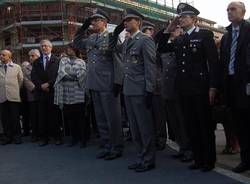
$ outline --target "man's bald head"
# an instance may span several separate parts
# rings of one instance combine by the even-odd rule
[[[243,2],[239,1],[234,1],[230,3],[227,8],[228,18],[229,21],[233,23],[231,24],[236,24],[236,25],[240,23],[244,18],[244,16],[246,11],[245,4]]]
[[[9,63],[7,62],[11,61],[12,55],[11,51],[4,49],[6,50],[2,50],[0,53],[0,60],[4,63]]]

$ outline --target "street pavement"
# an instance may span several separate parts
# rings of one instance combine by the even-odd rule
[[[132,143],[127,142],[125,147],[124,156],[116,160],[110,161],[98,160],[94,157],[98,151],[98,144],[96,140],[89,143],[88,147],[84,149],[77,147],[70,148],[65,145],[59,146],[51,144],[45,147],[38,147],[37,144],[30,143],[28,139],[24,139],[25,143],[20,145],[13,145],[0,146],[0,184],[212,184],[234,184],[247,183],[247,177],[245,177],[245,182],[239,178],[230,176],[230,171],[224,168],[222,173],[218,167],[215,171],[204,173],[200,171],[191,171],[187,169],[188,164],[185,164],[171,158],[171,156],[175,151],[169,147],[163,151],[157,153],[157,160],[156,169],[143,173],[136,173],[126,168],[133,161],[134,153],[134,148]]]

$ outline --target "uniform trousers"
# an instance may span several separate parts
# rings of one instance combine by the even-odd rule
[[[125,94],[125,101],[127,112],[128,118],[129,120],[132,137],[136,147],[137,153],[137,161],[138,163],[147,164],[154,164],[155,162],[155,150],[156,152],[155,143],[155,133],[153,117],[152,112],[152,108],[147,108],[146,106],[145,99],[146,101],[145,96],[141,95],[135,96],[126,96]]]
[[[193,153],[194,155],[194,160],[197,164],[208,165],[214,165],[216,160],[215,134],[215,125],[212,121],[211,116],[211,108],[209,104],[209,100],[208,95],[180,95],[180,101],[185,120],[187,128],[188,135],[190,139]]]
[[[115,97],[113,91],[91,91],[93,103],[94,105],[95,116],[101,141],[102,145],[109,151],[116,151],[121,152],[123,147],[123,136],[122,132],[121,115],[120,96]]]

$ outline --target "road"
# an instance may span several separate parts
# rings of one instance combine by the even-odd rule
[[[127,169],[127,167],[133,160],[134,153],[132,143],[126,143],[126,147],[123,157],[113,161],[97,160],[94,155],[98,152],[97,142],[91,142],[85,150],[78,147],[69,148],[67,145],[58,146],[51,144],[45,147],[39,147],[35,144],[31,143],[26,139],[23,145],[12,145],[0,146],[0,184],[212,184],[239,184],[242,183],[229,177],[221,174],[215,171],[204,173],[200,171],[191,171],[187,169],[188,165],[179,162],[171,158],[171,154],[175,151],[169,148],[161,152],[157,152],[157,167],[153,171],[142,173],[136,173],[133,171]]]

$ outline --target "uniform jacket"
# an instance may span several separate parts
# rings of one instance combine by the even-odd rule
[[[161,59],[163,68],[161,84],[161,93],[163,98],[167,100],[175,100],[177,95],[176,92],[175,88],[175,84],[177,69],[177,65],[176,61],[175,54],[174,52],[167,52],[169,53],[164,53],[160,55]]]
[[[236,106],[242,108],[249,107],[249,98],[246,94],[246,84],[250,82],[250,27],[250,23],[244,20],[243,20],[240,26],[240,30],[238,40],[237,51],[236,49],[235,71],[234,78],[236,87],[235,90],[235,98]],[[228,66],[230,59],[230,51],[232,39],[232,25],[228,25],[227,30],[228,32],[223,35],[221,42],[220,55],[220,59],[222,67],[222,72],[223,93],[226,100],[225,103],[228,104],[230,99],[228,99],[227,83],[228,71]]]
[[[8,101],[15,102],[21,102],[20,95],[20,87],[22,86],[23,78],[23,74],[20,66],[12,62],[8,63],[7,70],[7,72],[5,72],[4,65],[0,60],[0,103],[2,103],[8,100]]]
[[[212,32],[208,30],[198,28],[197,26],[190,35],[186,34],[178,37],[173,44],[176,57],[177,65],[176,88],[177,92],[181,94],[188,95],[199,95],[208,94],[209,88],[219,88],[219,66],[218,55]]]
[[[120,65],[117,59],[113,60],[113,49],[110,49],[109,45],[112,34],[107,31],[101,34],[91,34],[88,38],[84,39],[79,39],[80,36],[76,36],[77,39],[74,39],[74,43],[76,47],[87,52],[87,61],[88,59],[87,67],[87,71],[86,88],[91,90],[100,91],[109,91],[113,90],[114,83],[119,84],[123,83],[121,77],[122,73]]]
[[[25,61],[26,62],[23,62],[21,66],[23,73],[24,78],[23,83],[24,87],[27,92],[27,100],[30,101],[34,101],[35,99],[34,91],[35,87],[34,83],[31,80],[31,76],[32,66],[29,62]]]
[[[155,44],[152,38],[140,32],[133,37],[131,41],[126,40],[123,44],[122,56],[123,62],[124,77],[123,88],[123,93],[128,96],[135,95],[143,95],[147,92],[153,93],[155,91],[156,81],[156,51]]]
[[[176,54],[177,68],[176,87],[179,92],[183,94],[192,95],[207,94],[210,88],[219,88],[219,64],[218,55],[214,39],[213,40],[214,35],[211,31],[203,29],[196,28],[189,36],[184,35],[175,40],[175,52]]]
[[[59,58],[56,56],[52,54],[50,60],[50,61],[46,70],[44,70],[43,60],[43,56],[42,56],[35,61],[34,62],[31,74],[31,79],[32,81],[35,85],[35,89],[36,97],[41,100],[49,97],[51,101],[52,102],[53,102],[54,90],[54,84],[56,80],[59,66]],[[49,86],[50,92],[48,93],[42,91],[41,86],[44,83],[49,83],[50,88]]]

